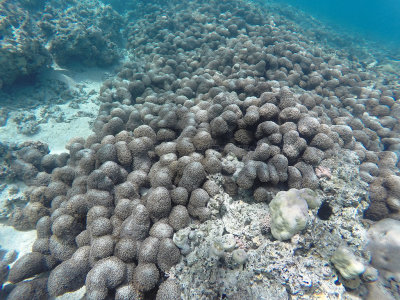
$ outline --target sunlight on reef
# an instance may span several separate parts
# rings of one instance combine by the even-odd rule
[[[1,3],[0,35],[2,45],[0,71],[0,216],[3,224],[0,228],[0,298],[15,299],[291,299],[399,299],[400,237],[400,110],[399,67],[397,54],[388,47],[329,26],[290,6],[260,1],[143,1],[121,2],[117,0],[19,1]]]

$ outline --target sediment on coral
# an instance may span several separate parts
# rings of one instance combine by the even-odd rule
[[[11,218],[14,225],[25,229],[36,225],[38,236],[32,253],[19,259],[10,271],[15,293],[29,285],[33,295],[38,296],[38,289],[47,279],[48,295],[57,296],[77,289],[85,284],[89,299],[105,299],[109,296],[125,295],[146,296],[158,289],[157,297],[176,297],[180,282],[167,278],[171,269],[190,251],[188,236],[177,234],[192,225],[214,221],[224,215],[224,208],[214,202],[223,189],[236,199],[246,198],[264,207],[272,200],[272,207],[278,201],[277,192],[292,189],[303,191],[318,190],[330,175],[329,166],[319,165],[349,150],[360,165],[360,176],[369,183],[369,207],[365,212],[367,219],[378,220],[388,217],[399,218],[398,159],[400,139],[398,91],[391,86],[375,82],[376,73],[362,71],[362,63],[331,54],[327,45],[320,45],[321,49],[309,43],[306,34],[295,34],[284,16],[274,15],[245,1],[214,1],[200,5],[195,0],[156,10],[129,24],[125,30],[132,58],[122,66],[117,76],[104,82],[99,99],[103,102],[93,126],[94,133],[86,139],[76,137],[66,147],[69,152],[53,156],[44,145],[27,144],[10,154],[10,166],[16,176],[31,186],[26,193],[30,203]],[[308,208],[318,210],[321,202],[304,193],[298,205],[301,217],[300,223],[289,227],[288,234],[280,234],[276,219],[285,213],[276,205],[277,216],[272,217],[272,235],[266,237],[276,247],[308,227]],[[357,207],[357,215],[363,212],[355,203],[366,200],[363,194],[333,208]],[[243,252],[235,252],[235,263],[243,266],[247,259]],[[223,242],[214,246],[214,256],[223,257]],[[35,275],[44,276],[29,282],[22,281]],[[314,216],[314,222],[323,222]]]

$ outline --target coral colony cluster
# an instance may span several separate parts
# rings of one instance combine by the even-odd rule
[[[125,25],[126,47],[131,55],[114,78],[105,81],[100,92],[101,107],[93,126],[94,133],[87,138],[75,138],[66,145],[67,153],[51,154],[46,144],[30,141],[10,148],[7,162],[14,177],[30,185],[26,193],[30,203],[13,211],[9,222],[17,229],[37,228],[37,238],[30,253],[17,259],[2,282],[9,281],[8,299],[43,299],[77,290],[86,286],[86,299],[142,299],[146,297],[161,299],[190,299],[191,288],[181,276],[200,264],[213,264],[222,279],[230,272],[239,272],[236,280],[249,280],[250,287],[226,281],[231,290],[214,280],[215,294],[193,294],[193,298],[215,299],[224,295],[229,299],[249,299],[258,295],[257,280],[276,280],[280,297],[287,298],[290,294],[311,295],[323,289],[323,280],[334,282],[323,270],[339,278],[333,288],[373,295],[395,291],[400,268],[400,184],[398,156],[400,152],[400,116],[399,91],[390,80],[382,84],[377,73],[352,60],[309,42],[307,34],[284,17],[248,2],[224,0],[207,2],[189,1],[162,6],[156,5],[139,19]],[[61,64],[82,56],[89,66],[114,61],[115,36],[100,34],[115,31],[106,27],[108,17],[118,14],[109,8],[96,11],[104,17],[90,29],[81,31],[79,25],[86,21],[77,14],[77,27],[48,17],[39,24],[60,34],[50,42],[54,59]],[[243,223],[243,231],[258,222],[246,237],[229,227],[230,222],[239,222],[252,207],[262,208],[267,214],[258,219],[249,217]],[[298,256],[297,272],[288,264],[285,271],[270,268],[271,276],[265,271],[268,266]],[[311,283],[294,284],[290,273],[309,274]],[[368,224],[362,225],[363,218],[378,222],[369,228],[369,247],[360,241],[367,236]],[[318,252],[321,270],[315,270],[307,257]],[[269,250],[290,254],[265,262]],[[234,211],[241,204],[239,216],[225,222],[223,216]],[[225,226],[215,237],[210,224]],[[341,244],[328,244],[340,230]],[[263,271],[252,270],[257,261],[265,263]],[[194,258],[202,247],[207,250],[207,256]],[[12,260],[3,258],[4,270]],[[191,275],[201,277],[207,268]],[[213,283],[207,277],[199,286]]]

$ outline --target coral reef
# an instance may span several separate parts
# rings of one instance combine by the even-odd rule
[[[356,167],[359,161],[356,156],[347,151],[340,156],[350,158],[345,160],[336,157],[324,162],[332,166],[332,180],[322,179],[324,184],[319,192],[308,199],[317,198],[331,206],[332,214],[327,218],[320,218],[319,206],[309,210],[308,226],[300,233],[296,234],[288,241],[281,241],[274,239],[271,230],[271,210],[267,203],[255,203],[253,198],[249,195],[241,197],[242,201],[238,201],[224,192],[217,193],[210,201],[215,209],[211,219],[201,224],[194,224],[175,233],[173,238],[185,257],[169,273],[170,278],[180,283],[183,299],[211,299],[221,297],[234,298],[238,295],[245,299],[288,299],[292,297],[307,298],[322,294],[329,298],[341,293],[350,288],[363,298],[368,294],[367,288],[361,284],[360,275],[355,280],[358,285],[354,286],[340,275],[329,262],[339,247],[345,243],[364,261],[368,261],[368,253],[365,252],[367,231],[361,222],[364,210],[368,205],[365,189],[366,185],[357,175]],[[222,186],[219,176],[214,176],[212,180]],[[354,205],[345,206],[346,201],[350,201]],[[233,243],[229,242],[233,236]]]
[[[51,63],[51,59],[49,51],[45,48],[41,40],[33,35],[33,26],[28,12],[14,4],[7,2],[0,3],[0,36],[1,40],[0,55],[0,90],[4,86],[9,86],[17,80],[28,77],[33,77],[42,70],[48,67]]]
[[[37,1],[19,1],[15,3],[4,2],[0,4],[1,11],[0,16],[0,37],[2,41],[0,51],[0,91],[3,87],[11,90],[14,82],[26,80],[35,81],[35,76],[44,70],[51,67],[53,60],[62,66],[72,66],[78,62],[88,66],[109,66],[115,64],[121,56],[119,47],[122,41],[121,29],[124,20],[115,10],[99,1],[47,1],[43,2]]]
[[[76,2],[75,5],[64,11],[58,11],[54,6],[49,6],[45,9],[46,15],[40,21],[41,28],[50,28],[51,32],[55,36],[50,37],[50,45],[49,50],[57,64],[61,66],[69,66],[78,63],[88,66],[109,66],[117,62],[120,57],[119,46],[121,42],[121,37],[120,30],[123,26],[123,18],[109,6],[104,6],[100,1],[86,2]],[[67,22],[64,20],[75,20]]]
[[[52,297],[76,290],[85,285],[88,299],[156,297],[160,299],[213,299],[226,297],[230,299],[286,299],[295,295],[309,297],[322,293],[329,296],[344,295],[349,290],[364,297],[375,288],[374,268],[389,269],[376,252],[386,244],[373,237],[386,227],[379,222],[370,228],[372,266],[368,266],[367,226],[362,223],[363,217],[373,220],[400,219],[399,160],[399,93],[390,82],[383,84],[376,80],[377,73],[363,71],[363,65],[340,54],[333,55],[327,45],[321,44],[319,48],[308,42],[309,35],[282,15],[245,1],[213,1],[201,5],[196,1],[178,2],[163,6],[155,2],[153,11],[128,24],[125,32],[130,59],[122,65],[117,76],[104,82],[99,97],[102,104],[93,126],[93,134],[86,138],[75,137],[66,145],[67,153],[51,154],[46,144],[26,143],[4,151],[7,155],[6,164],[13,176],[29,185],[26,194],[29,204],[15,210],[9,221],[18,229],[37,227],[37,239],[30,253],[21,257],[11,268],[7,279],[16,285],[8,297]],[[50,21],[57,8],[48,7],[41,27],[49,29],[50,50],[60,64],[68,64],[78,56],[88,65],[112,63],[117,57],[113,42],[117,42],[122,21],[110,7],[87,5],[85,12],[90,18],[76,17],[76,24]],[[80,5],[62,13],[64,17],[79,15]],[[91,29],[86,26],[92,17],[97,20]],[[51,30],[61,33],[51,41]]]

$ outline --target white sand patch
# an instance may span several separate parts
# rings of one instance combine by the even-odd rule
[[[41,76],[40,81],[49,84],[55,79],[63,82],[67,84],[69,89],[76,91],[79,95],[78,107],[69,103],[51,105],[51,112],[47,122],[39,124],[40,129],[36,134],[29,136],[22,134],[18,132],[18,124],[13,121],[14,117],[22,111],[11,111],[6,125],[0,128],[0,141],[9,142],[22,142],[32,140],[45,142],[49,145],[51,153],[56,153],[65,152],[65,145],[72,137],[87,137],[93,132],[90,128],[90,124],[97,115],[101,103],[98,100],[99,91],[103,82],[110,74],[109,70],[95,68],[81,71],[79,73],[61,69],[57,69],[48,71]],[[48,114],[47,105],[42,105],[28,111],[36,116],[37,121],[43,119],[44,115]],[[44,83],[41,93],[46,94],[43,90],[47,88]],[[56,118],[62,114],[63,116],[61,120]],[[33,86],[32,93],[35,93]],[[28,93],[25,89],[24,94]]]
[[[33,244],[36,239],[36,230],[24,231],[16,231],[13,227],[2,224],[0,224],[0,247],[9,251],[12,250],[16,250],[18,253],[18,258],[30,252]]]
[[[53,119],[51,119],[46,123],[40,125],[40,131],[36,134],[31,136],[27,136],[19,133],[17,129],[17,124],[12,121],[7,122],[6,126],[0,128],[0,140],[8,142],[24,142],[30,140],[35,140],[44,142],[48,144],[51,152],[56,153],[65,152],[65,144],[72,138],[77,136],[86,138],[88,136],[92,133],[89,122],[92,121],[92,117],[81,117],[77,118],[73,116],[79,111],[84,112],[98,112],[98,105],[92,102],[89,102],[81,105],[79,110],[70,108],[67,104],[59,105],[59,107],[66,117],[67,121],[58,123]],[[38,108],[35,114],[39,114],[40,107]]]
[[[86,292],[86,288],[84,285],[82,288],[74,292],[68,293],[65,294],[57,297],[54,299],[61,300],[75,300],[84,299],[84,296]]]

